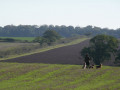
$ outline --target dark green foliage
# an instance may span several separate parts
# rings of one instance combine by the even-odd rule
[[[118,49],[117,54],[115,60],[116,65],[117,63],[120,64],[120,49]]]
[[[117,51],[118,45],[119,44],[118,40],[114,37],[106,35],[98,35],[96,36],[90,40],[90,46],[87,48],[82,49],[81,54],[83,57],[87,52],[90,56],[90,58],[91,56],[95,64],[99,64],[104,61],[106,60],[110,60],[111,59],[111,55],[115,55]]]
[[[17,26],[11,25],[6,25],[8,26],[0,27],[0,37],[33,37],[42,36],[45,31],[50,30],[54,30],[62,36],[65,37],[71,37],[75,35],[86,35],[84,34],[89,35],[90,33],[90,36],[95,36],[99,34],[103,34],[115,36],[115,37],[120,38],[120,29],[112,30],[114,29],[103,28],[103,29],[99,27],[87,26],[82,28],[77,26],[77,27],[70,26],[66,26],[64,25],[60,26],[56,25],[57,26],[49,25],[44,25],[40,26],[34,25],[21,25]]]
[[[47,30],[43,35],[43,37],[49,39],[51,41],[49,42],[54,42],[62,37],[55,31],[53,30]]]
[[[44,45],[42,44],[47,43],[49,46],[49,39],[47,38],[41,37],[39,41],[40,45]]]
[[[23,43],[32,42],[33,41],[35,37],[0,37],[0,42],[19,42]]]
[[[119,60],[120,60],[120,50],[118,50],[117,54],[116,61]]]
[[[52,30],[47,30],[43,35],[42,37],[36,37],[35,40],[32,41],[40,43],[40,45],[44,45],[42,44],[46,43],[49,45],[50,45],[54,42],[55,42],[61,38],[61,37],[56,31]]]
[[[81,54],[84,58],[86,54],[89,54],[89,56],[91,52],[91,48],[90,47],[86,47],[82,49]]]
[[[35,42],[39,42],[41,38],[42,37],[37,37],[32,41]]]
[[[16,40],[12,38],[0,38],[0,42],[15,42]]]

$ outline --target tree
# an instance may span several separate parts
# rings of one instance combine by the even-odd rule
[[[41,37],[39,41],[40,45],[44,45],[42,44],[45,43],[49,44],[49,40],[47,38]]]
[[[120,62],[120,48],[117,53],[117,57],[115,58],[115,62]]]
[[[54,42],[62,37],[55,31],[53,30],[47,30],[43,35],[43,37],[49,39],[50,42]]]
[[[99,64],[104,61],[106,60],[110,60],[111,59],[111,55],[114,55],[115,56],[117,51],[118,45],[119,44],[118,40],[114,37],[106,35],[98,35],[94,37],[90,40],[90,46],[86,48],[86,47],[82,49],[81,54],[84,58],[84,56],[87,52],[93,60],[95,64]]]
[[[61,36],[55,31],[51,30],[47,30],[43,35],[42,37],[36,37],[33,41],[33,42],[37,42],[40,43],[41,46],[43,43],[47,43],[48,45],[52,45],[50,44],[61,38]]]
[[[37,37],[32,41],[35,42],[39,42],[41,38],[42,37]]]
[[[43,45],[43,43],[47,43],[48,45],[49,41],[47,38],[41,37],[36,37],[33,41],[33,42],[37,42],[41,44],[39,45]]]

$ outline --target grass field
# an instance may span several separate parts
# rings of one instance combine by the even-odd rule
[[[36,38],[34,37],[0,37],[1,38],[5,39],[6,38],[11,38],[17,40],[26,40],[30,42],[34,40]]]
[[[0,90],[120,90],[120,67],[114,67],[104,66],[100,69],[80,69],[83,67],[79,65],[70,65],[52,64],[41,64],[31,63],[33,64],[25,63],[27,64],[21,63],[0,63]]]

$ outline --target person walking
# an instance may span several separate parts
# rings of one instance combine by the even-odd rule
[[[85,57],[86,68],[89,68],[90,64],[90,62],[91,58],[87,55],[89,54],[86,54]]]

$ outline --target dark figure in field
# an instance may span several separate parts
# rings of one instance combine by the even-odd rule
[[[90,62],[91,58],[87,55],[89,54],[86,54],[85,59],[86,67],[89,68],[90,64]]]

